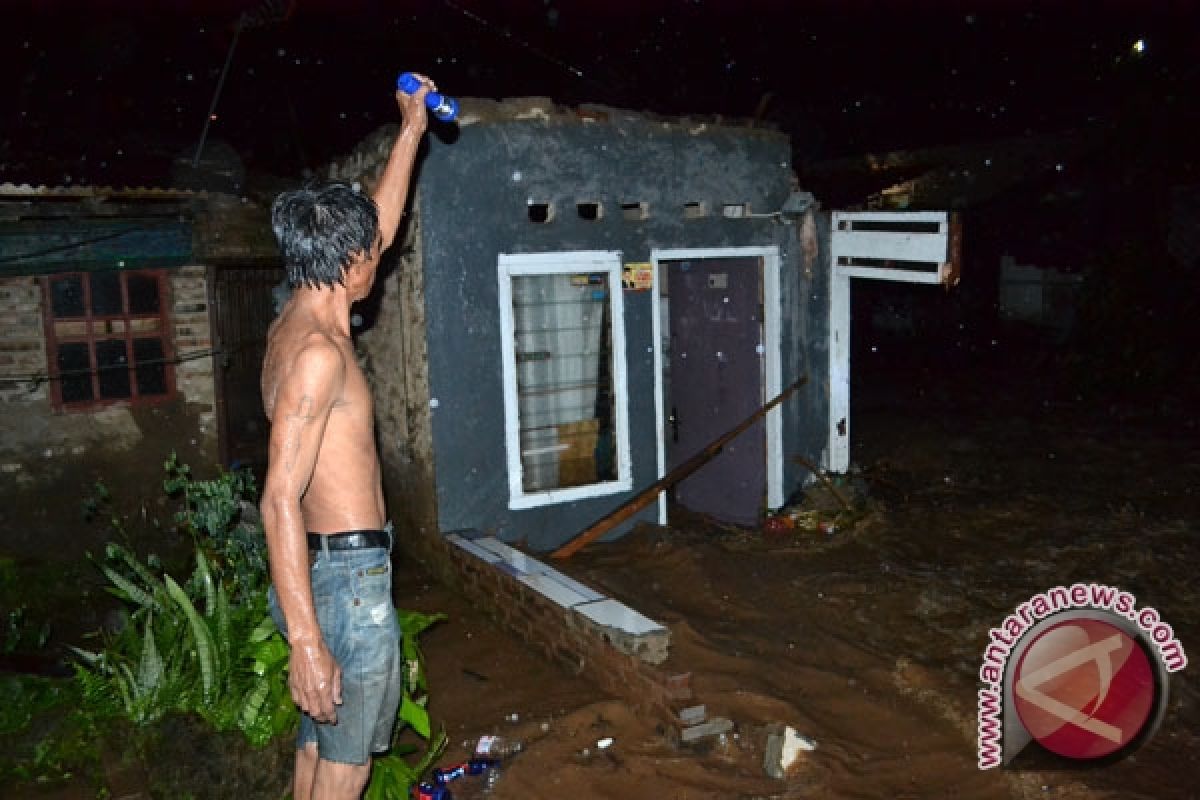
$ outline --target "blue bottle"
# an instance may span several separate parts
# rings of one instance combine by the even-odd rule
[[[445,768],[435,768],[431,774],[434,786],[443,786],[464,776],[471,775],[481,775],[496,764],[492,759],[477,757],[473,757],[464,762]]]
[[[449,790],[445,786],[422,782],[413,788],[413,796],[414,800],[452,800],[452,796]]]
[[[455,99],[434,91],[429,91],[425,97],[425,104],[434,116],[443,121],[452,121],[457,117],[459,108],[458,103]],[[405,72],[399,75],[397,82],[397,88],[408,94],[414,94],[421,86],[420,80],[410,72]]]

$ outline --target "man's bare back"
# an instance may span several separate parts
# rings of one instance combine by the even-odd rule
[[[357,363],[348,333],[331,329],[305,304],[302,292],[295,293],[269,331],[262,376],[262,394],[267,417],[274,423],[284,426],[281,456],[286,469],[289,459],[288,449],[298,446],[304,427],[321,424],[314,407],[316,396],[305,390],[312,381],[311,372],[327,361],[326,368],[335,379],[331,388],[331,404],[312,474],[300,504],[307,531],[323,533],[382,528],[386,519],[373,428],[373,406],[366,379]]]

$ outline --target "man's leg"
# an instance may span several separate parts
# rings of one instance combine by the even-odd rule
[[[367,784],[372,764],[356,765],[323,760],[319,760],[316,765],[315,778],[312,787],[312,800],[359,800]]]
[[[309,742],[303,747],[296,750],[294,777],[293,786],[293,800],[310,800],[313,796],[313,788],[318,760],[317,747],[316,742]]]

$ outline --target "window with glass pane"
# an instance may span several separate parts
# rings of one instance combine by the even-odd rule
[[[614,253],[610,258],[541,254],[502,257],[502,327],[509,345],[505,357],[506,403],[511,499],[516,508],[619,491],[629,483],[628,449],[624,391],[623,331],[620,315],[619,261]]]
[[[533,491],[569,487],[615,479],[616,472],[613,442],[614,427],[610,324],[608,314],[608,276],[604,274],[513,276],[513,309],[523,489]]]
[[[169,329],[161,307],[163,271],[148,270],[132,272],[111,271],[57,275],[43,279],[49,301],[47,335],[52,364],[57,367],[55,401],[57,407],[79,409],[119,400],[137,402],[170,396],[172,383],[165,332]]]

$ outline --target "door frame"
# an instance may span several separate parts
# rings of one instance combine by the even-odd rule
[[[781,299],[780,278],[782,260],[779,246],[750,246],[745,247],[689,248],[653,248],[650,255],[653,266],[652,283],[652,323],[655,421],[657,452],[657,478],[661,479],[666,473],[666,417],[664,402],[660,271],[661,262],[721,258],[760,258],[763,292],[763,383],[761,404],[782,392],[782,370],[780,324]],[[769,411],[765,418],[767,498],[768,508],[775,509],[783,506],[783,452],[781,411],[778,407]],[[667,503],[665,491],[658,499],[659,524],[667,525]]]
[[[883,211],[845,212],[834,211],[831,217],[831,282],[829,296],[829,427],[824,467],[834,473],[845,473],[849,470],[850,416],[850,377],[851,279],[868,279],[951,287],[957,285],[961,269],[962,230],[957,214],[945,211],[890,212]],[[877,266],[878,262],[903,262],[907,268]]]

